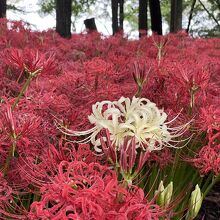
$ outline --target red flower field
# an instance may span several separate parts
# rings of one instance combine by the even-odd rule
[[[178,219],[185,215],[187,219],[193,219],[190,210],[195,210],[189,203],[191,193],[198,184],[204,197],[219,178],[220,170],[220,39],[194,39],[184,33],[172,34],[163,37],[155,35],[131,41],[121,36],[105,37],[96,32],[88,34],[73,34],[71,39],[67,40],[60,37],[52,30],[45,32],[34,32],[20,22],[9,22],[2,19],[0,29],[0,164],[1,169],[0,204],[0,219],[84,219],[88,220],[105,219],[129,220],[158,219],[162,216],[166,219]],[[172,126],[167,123],[163,129],[168,127],[172,129],[173,142],[161,142],[157,133],[144,139],[139,140],[139,145],[128,135],[133,130],[129,127],[124,130],[129,137],[121,142],[111,142],[112,133],[104,123],[96,137],[97,144],[102,151],[98,153],[86,135],[67,135],[69,131],[85,131],[93,128],[91,116],[94,112],[93,104],[108,101],[115,104],[122,96],[131,99],[135,96],[150,100],[149,106],[157,106],[162,117],[164,111]],[[158,188],[162,179],[166,186],[172,181],[174,190],[167,204],[161,204],[158,198],[166,191],[166,187],[161,192]],[[100,114],[108,111],[109,106],[103,105]],[[114,121],[114,116],[108,116],[107,121]],[[124,116],[120,113],[120,123],[124,122]],[[147,103],[143,101],[139,104],[142,108]],[[135,120],[139,123],[145,115]],[[121,104],[128,112],[128,106]],[[116,112],[122,109],[118,106]],[[162,128],[161,121],[158,129]],[[134,138],[138,138],[135,132]]]

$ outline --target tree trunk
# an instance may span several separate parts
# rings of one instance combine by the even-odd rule
[[[171,0],[171,13],[170,28],[170,32],[178,32],[178,31],[182,30],[182,0]]]
[[[162,35],[162,20],[160,4],[160,0],[149,0],[150,11],[151,19],[151,27],[152,31],[158,33],[156,34]]]
[[[139,15],[138,19],[139,33],[139,37],[141,37],[145,35],[147,35],[148,26],[147,21],[147,10],[148,0],[139,0]]]
[[[124,16],[124,0],[120,0],[119,5],[119,28],[121,32],[123,32],[123,28]]]
[[[118,0],[111,0],[112,14],[112,27],[113,35],[117,33],[119,31],[118,20]]]
[[[72,4],[72,0],[56,0],[56,32],[60,34],[60,36],[64,37],[65,38],[71,38],[71,20]]]
[[[0,18],[5,18],[6,16],[6,0],[0,0]]]
[[[97,28],[95,23],[95,19],[93,18],[88,19],[84,20],[84,25],[85,23],[86,29],[89,31],[87,32],[97,31]]]
[[[190,26],[193,14],[194,9],[196,2],[196,0],[193,0],[191,7],[190,13],[189,16],[188,23],[186,31],[188,34]]]

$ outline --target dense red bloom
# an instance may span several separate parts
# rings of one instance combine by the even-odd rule
[[[127,190],[118,184],[116,173],[107,167],[94,163],[87,164],[77,161],[68,163],[63,161],[58,165],[58,174],[50,179],[50,183],[41,188],[42,198],[40,202],[34,202],[31,206],[30,219],[34,219],[38,218],[45,219],[70,219],[68,218],[77,219],[104,219],[109,220],[113,218],[118,219],[139,219],[154,220],[158,219],[162,214],[158,206],[150,203],[145,200],[143,191],[135,187],[131,190]]]
[[[5,180],[3,176],[4,176],[3,173],[0,172],[0,214],[4,214],[6,211],[5,207],[7,207],[9,205],[10,201],[12,198],[12,189],[8,184],[6,180]]]
[[[20,144],[19,143],[28,139],[30,140],[34,137],[36,142],[37,140],[37,136],[39,139],[40,135],[39,129],[41,121],[41,118],[36,116],[35,114],[30,112],[26,113],[22,107],[20,105],[20,109],[12,112],[12,111],[11,107],[9,103],[5,104],[0,105],[2,109],[1,108],[0,115],[3,117],[0,121],[0,128],[2,132],[2,134],[0,139],[4,144],[8,141],[10,142],[9,143],[13,140],[17,142],[18,146]]]
[[[219,104],[220,103],[215,103],[214,105],[208,106],[201,109],[201,117],[199,127],[204,131],[208,130],[207,131],[210,133],[211,132],[212,134],[213,130],[220,130],[220,109],[218,108]]]
[[[220,144],[213,147],[209,146],[205,146],[200,150],[198,154],[195,158],[191,160],[193,163],[195,167],[197,167],[202,175],[207,174],[211,171],[212,173],[213,171],[216,176],[220,174]]]
[[[8,202],[12,197],[11,198],[12,190],[10,186],[9,186],[7,182],[4,178],[2,173],[0,173],[0,206],[2,209],[2,204],[3,206],[4,202]]]
[[[121,186],[117,180],[116,174],[107,167],[98,164],[108,164],[107,159],[111,158],[113,165],[118,161],[125,172],[133,168],[132,172],[140,170],[144,163],[146,166],[156,163],[163,167],[173,160],[172,150],[166,150],[145,154],[136,154],[133,144],[124,145],[120,153],[116,153],[114,146],[103,138],[103,151],[106,156],[98,157],[91,152],[92,147],[88,144],[76,144],[74,137],[70,140],[56,128],[54,121],[57,117],[66,127],[76,130],[84,130],[91,127],[87,118],[90,113],[92,104],[106,100],[117,100],[122,96],[132,98],[137,91],[135,81],[142,87],[141,96],[150,100],[167,113],[171,119],[181,112],[180,117],[172,123],[176,125],[186,123],[193,118],[187,137],[196,133],[189,145],[197,154],[190,161],[204,174],[210,173],[219,174],[219,139],[220,135],[219,104],[220,91],[219,74],[220,69],[219,50],[220,39],[195,39],[182,33],[168,35],[164,37],[156,36],[130,41],[122,36],[104,37],[98,33],[84,34],[73,34],[71,39],[67,40],[62,38],[52,30],[41,32],[31,31],[28,25],[20,22],[1,20],[0,49],[0,114],[0,164],[3,169],[12,141],[16,142],[17,151],[11,161],[7,177],[1,177],[2,189],[2,204],[11,199],[11,191],[17,192],[16,197],[21,198],[24,192],[29,192],[43,197],[39,202],[34,202],[31,207],[30,218],[35,219],[68,219],[88,219],[92,217],[96,219],[156,219],[161,214],[159,208],[146,200],[142,190],[137,187],[126,189]],[[40,77],[32,81],[26,92],[21,96],[19,103],[12,112],[10,109],[30,73],[44,73]],[[6,207],[1,205],[1,212],[6,211]],[[17,135],[14,141],[13,133]],[[152,72],[147,75],[149,68]],[[11,215],[11,219],[18,218]],[[134,67],[134,63],[139,64]]]
[[[30,74],[35,74],[32,76],[34,76],[41,72],[48,72],[53,71],[56,69],[56,65],[53,54],[48,57],[46,54],[43,54],[39,53],[39,51],[31,49],[20,50],[20,49],[13,48],[11,49],[6,49],[5,51],[5,55],[4,59],[7,64],[8,65],[22,72],[25,71]]]
[[[166,148],[161,151],[156,152],[152,152],[149,156],[149,161],[153,161],[159,164],[160,167],[163,168],[170,164],[172,164],[174,160],[174,158],[170,149]]]
[[[90,73],[97,74],[108,73],[108,71],[110,71],[113,65],[110,63],[108,63],[102,59],[98,57],[96,57],[91,60],[84,63],[85,69],[87,71]]]

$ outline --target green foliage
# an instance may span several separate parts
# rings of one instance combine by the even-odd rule
[[[46,14],[50,14],[55,8],[55,0],[40,0],[38,4],[41,6],[41,11]]]
[[[218,22],[220,19],[220,1],[218,0],[197,0],[195,7],[193,11],[193,15],[191,24],[190,29],[189,31],[191,35],[196,36],[205,37],[209,37],[220,36],[220,27],[217,23],[213,18],[215,18]],[[169,0],[161,0],[161,8],[163,17],[163,21],[169,26],[170,20],[170,15],[171,1]],[[188,24],[188,20],[191,7],[193,1],[191,0],[183,0],[183,28],[186,28]],[[207,11],[206,11],[202,5],[202,4],[206,7]]]
[[[203,37],[216,37],[220,36],[220,26],[218,20],[220,20],[220,1],[216,0],[208,0],[206,1],[202,0],[198,0],[195,6],[194,12],[193,15],[193,24],[191,28],[190,29],[190,33],[193,35]]]
[[[96,0],[72,0],[72,16],[73,16],[72,20],[73,30],[75,30],[75,24],[76,20],[80,18],[83,14],[90,11],[90,7],[95,4]],[[38,4],[41,8],[41,13],[45,14],[49,14],[55,11],[56,5],[56,0],[39,0],[38,3]]]
[[[73,0],[72,5],[72,12],[74,16],[78,16],[82,13],[89,11],[89,7],[90,7],[95,4],[96,0]]]
[[[127,22],[128,21],[131,26],[131,29],[134,30],[138,30],[138,2],[134,0],[129,0],[129,1],[127,0],[125,3],[124,18]]]
[[[166,23],[169,24],[170,22],[170,11],[171,5],[170,0],[162,0],[161,3],[161,10],[164,21],[168,22]]]
[[[197,0],[194,10],[191,24],[189,32],[194,36],[206,37],[215,36],[220,36],[220,25],[216,21],[220,20],[220,0]],[[109,0],[105,0],[105,2],[98,0],[73,0],[72,4],[73,26],[77,19],[84,15],[91,12],[91,6],[98,5],[99,14],[101,17],[105,17],[110,20],[111,14],[106,8],[112,4]],[[124,9],[124,20],[128,22],[130,27],[132,31],[138,30],[138,1],[134,0],[125,0]],[[167,26],[167,30],[169,30],[171,4],[171,0],[160,0],[163,22]],[[41,12],[44,14],[48,14],[52,13],[55,9],[55,0],[39,0],[38,4],[39,4],[41,8]],[[193,0],[183,0],[183,28],[187,27],[189,15],[191,7]],[[148,22],[150,22],[150,12],[148,6]],[[201,2],[206,6],[207,12],[204,8],[201,3]]]
[[[73,0],[72,3],[72,12],[73,16],[78,17],[79,17],[81,13],[87,12],[92,5],[97,1],[95,0]],[[39,0],[39,3],[38,3],[41,7],[41,11],[46,14],[50,13],[54,11],[56,6],[55,0]]]

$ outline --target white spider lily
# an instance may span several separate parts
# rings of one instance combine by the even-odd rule
[[[108,129],[110,134],[110,138],[117,148],[119,149],[122,144],[123,144],[125,137],[135,137],[136,144],[136,148],[140,147],[144,150],[149,151],[160,150],[164,147],[176,147],[170,143],[177,142],[173,139],[183,134],[188,126],[188,124],[181,126],[173,128],[168,128],[167,125],[171,122],[165,122],[167,119],[167,115],[162,109],[158,109],[156,104],[144,98],[139,98],[133,97],[131,101],[129,98],[122,97],[117,101],[104,101],[95,103],[92,107],[92,114],[88,118],[90,123],[94,125],[94,127],[88,130],[79,132],[65,129],[64,133],[68,135],[77,136],[88,136],[79,142],[87,143],[90,142],[93,144],[94,148],[97,152],[102,152],[100,138],[98,138],[98,135],[102,129]]]

